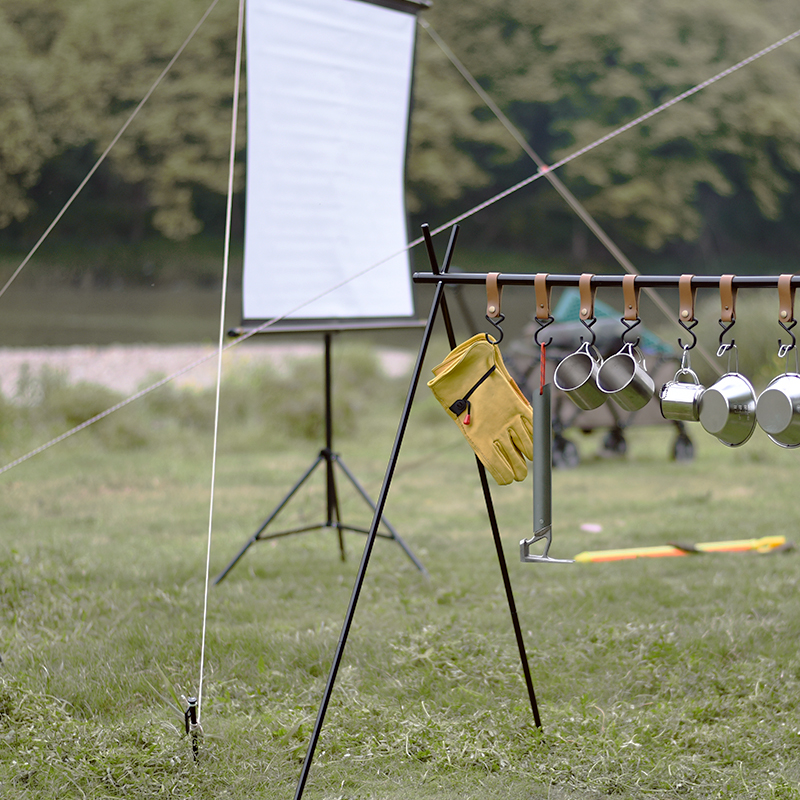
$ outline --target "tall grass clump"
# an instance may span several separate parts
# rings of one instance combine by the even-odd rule
[[[325,418],[324,380],[320,358],[303,358],[291,361],[282,369],[247,368],[235,372],[225,380],[221,411],[226,425],[243,426],[281,443],[298,440],[319,442],[324,438]],[[370,417],[370,406],[385,401],[403,383],[386,377],[372,348],[354,347],[335,352],[332,368],[332,399],[334,434],[349,437]]]
[[[287,441],[321,441],[325,434],[324,383],[320,359],[296,359],[279,368],[274,366],[245,366],[224,374],[220,408],[222,425],[231,433],[233,445],[240,448],[284,446]],[[35,375],[24,366],[12,397],[0,396],[0,448],[8,453],[56,436],[83,423],[121,402],[126,396],[111,389],[88,382],[70,383],[66,374],[47,366]],[[124,449],[139,448],[189,432],[205,434],[213,429],[215,388],[180,387],[167,383],[89,427],[86,435],[104,447]],[[377,357],[370,348],[353,347],[336,354],[333,372],[333,405],[335,434],[351,436],[368,417],[369,405],[384,400],[399,384],[384,375]],[[150,386],[164,376],[152,374],[142,387]]]

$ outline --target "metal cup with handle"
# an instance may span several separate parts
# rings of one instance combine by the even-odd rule
[[[584,342],[579,349],[562,360],[556,368],[553,377],[553,382],[556,388],[568,395],[573,402],[580,408],[584,410],[591,410],[597,408],[605,402],[606,397],[598,387],[597,378],[599,370],[603,362],[601,356],[591,346],[589,342]]]
[[[749,380],[738,372],[738,355],[735,369],[726,373],[704,392],[700,402],[699,420],[705,430],[715,436],[722,443],[731,447],[737,447],[748,441],[752,435],[756,425],[756,398],[755,391]],[[735,344],[725,346],[730,351],[736,352]]]
[[[787,369],[785,373],[772,380],[757,400],[756,415],[758,423],[772,441],[782,447],[793,448],[800,446],[800,362],[795,334],[791,330],[797,325],[794,316],[794,290],[792,286],[793,275],[785,274],[779,277],[778,286],[780,306],[778,321],[781,326],[791,337],[791,342],[785,344],[779,340],[778,357],[786,357],[788,362],[789,353],[794,349],[795,357],[795,371],[791,374]]]
[[[794,372],[781,375],[772,380],[759,396],[756,405],[756,418],[759,425],[773,442],[784,448],[794,448],[800,446],[800,374]]]
[[[684,348],[679,369],[676,373],[673,380],[664,384],[660,392],[660,406],[662,415],[666,420],[687,421],[699,421],[700,401],[706,390],[701,384],[695,372],[691,369],[688,348]],[[691,380],[681,380],[685,376]]]
[[[619,352],[604,361],[598,372],[597,384],[601,392],[609,396],[626,411],[636,411],[645,406],[655,394],[655,384],[652,378],[646,371],[645,359],[640,350],[631,343],[625,343]]]

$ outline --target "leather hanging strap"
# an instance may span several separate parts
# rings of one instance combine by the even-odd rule
[[[794,300],[795,292],[792,286],[793,274],[781,274],[778,280],[779,306],[779,321],[785,324],[794,321]]]
[[[492,319],[498,319],[501,315],[501,309],[502,287],[498,287],[498,277],[500,273],[494,272],[487,274],[486,282],[487,304],[486,316]]]
[[[722,275],[720,279],[721,320],[722,322],[727,324],[735,322],[735,306],[737,293],[737,289],[733,288],[733,280],[735,276],[731,275]]]
[[[624,320],[629,321],[639,321],[639,297],[640,289],[635,286],[636,275],[624,275],[623,280]]]
[[[692,286],[692,282],[693,274],[682,274],[679,280],[679,309],[680,321],[687,323],[695,321],[695,308],[697,288]]]
[[[547,273],[536,273],[534,280],[536,311],[535,318],[541,320],[549,320],[551,317],[550,304],[552,288],[547,286]]]
[[[579,282],[580,304],[580,319],[586,321],[594,319],[594,307],[596,288],[592,289],[591,282],[593,275],[588,273],[580,274]]]

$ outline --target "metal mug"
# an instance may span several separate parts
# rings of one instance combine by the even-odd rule
[[[728,446],[735,447],[742,445],[751,437],[756,425],[756,396],[752,385],[746,377],[736,372],[727,372],[704,392],[700,400],[699,420],[705,430],[715,436],[719,441]]]
[[[699,417],[700,400],[705,391],[705,387],[701,385],[697,376],[690,366],[688,349],[684,348],[680,368],[676,373],[673,380],[664,384],[660,393],[660,407],[662,415],[666,420],[691,421],[697,421]],[[681,376],[689,376],[691,381],[680,380]]]
[[[612,398],[626,411],[637,411],[646,405],[655,394],[655,384],[652,378],[647,372],[644,358],[640,351],[631,343],[625,343],[619,352],[604,361],[598,372],[597,383],[601,391]]]
[[[772,441],[784,448],[794,448],[800,446],[800,373],[786,373],[774,378],[758,398],[756,408],[756,420]]]
[[[588,342],[584,342],[578,350],[566,357],[557,365],[553,377],[553,382],[556,388],[568,395],[573,402],[580,408],[584,410],[592,410],[602,405],[606,398],[597,386],[597,377],[602,361],[602,357],[592,349]]]

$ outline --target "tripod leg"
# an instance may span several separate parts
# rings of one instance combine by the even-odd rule
[[[327,521],[326,526],[336,528],[338,536],[338,541],[341,561],[346,561],[346,554],[344,540],[343,530],[340,525],[341,519],[334,470],[334,463],[339,460],[337,454],[333,453],[330,449],[326,448],[324,452],[326,463],[327,510]]]
[[[518,648],[525,681],[536,727],[541,729],[541,722],[528,662],[524,641],[519,623],[515,602],[503,550],[489,485],[484,466],[476,456],[477,466],[496,549]],[[451,348],[456,347],[456,340],[445,296],[441,301],[441,313]],[[427,226],[423,226],[425,241],[433,271],[439,273],[431,238]]]
[[[523,672],[533,715],[535,726],[541,730],[542,726],[525,647],[509,575],[500,537],[499,531],[485,468],[481,462],[476,458],[480,478],[497,554],[499,564],[504,585]]]
[[[324,453],[320,453],[318,457],[300,478],[262,524],[246,542],[238,553],[218,576],[214,579],[214,585],[218,585],[227,575],[248,549],[252,545],[259,540],[260,536],[269,525],[279,514],[297,491],[310,476],[324,458]]]
[[[363,584],[372,550],[375,542],[410,415],[413,401],[422,371],[423,363],[431,337],[434,323],[444,292],[444,284],[440,282],[436,287],[432,303],[394,443],[368,535],[331,667],[296,789],[295,800],[302,798],[328,707]],[[451,235],[445,262],[445,271],[449,266],[458,230],[456,225]]]
[[[392,538],[396,541],[419,571],[426,577],[429,577],[427,570],[410,549],[391,524],[382,515],[381,519],[382,523],[391,534]],[[375,511],[376,506],[363,487],[337,454],[334,454],[333,457],[336,463],[343,471],[356,490],[370,507]]]

